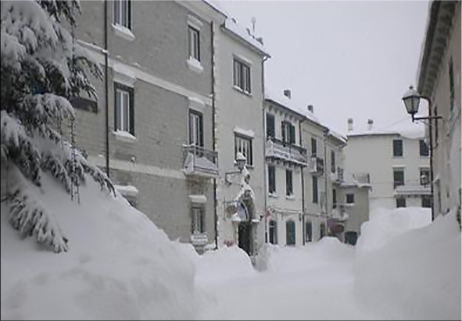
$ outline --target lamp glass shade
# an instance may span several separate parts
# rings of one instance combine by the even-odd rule
[[[238,152],[237,155],[236,159],[235,161],[238,168],[238,169],[242,171],[244,168],[246,164],[246,158],[242,153]]]
[[[414,115],[417,114],[419,107],[420,102],[420,98],[421,98],[417,91],[411,86],[409,90],[405,93],[402,99],[405,105],[407,111],[410,115]]]

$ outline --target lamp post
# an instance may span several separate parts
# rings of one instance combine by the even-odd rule
[[[230,171],[225,173],[225,181],[229,184],[231,184],[231,180],[227,177],[234,174],[238,174],[242,173],[246,165],[246,158],[243,154],[239,152],[236,156],[235,163],[238,169],[237,171]]]
[[[431,206],[432,222],[435,217],[434,213],[433,190],[433,179],[434,181],[433,172],[433,141],[431,120],[436,120],[443,118],[440,116],[431,116],[431,99],[427,97],[420,95],[411,85],[408,91],[403,95],[402,99],[406,108],[407,112],[411,115],[413,122],[420,120],[429,120],[428,127],[429,125],[429,133],[430,167],[430,182]],[[426,99],[429,105],[429,116],[423,117],[416,117],[415,115],[418,113],[420,101],[421,98]]]

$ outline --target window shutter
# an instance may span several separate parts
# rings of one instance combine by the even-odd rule
[[[127,2],[127,20],[128,18],[127,25],[128,29],[133,30],[132,25],[132,1],[128,0],[126,0]]]
[[[295,144],[295,127],[291,125],[289,125],[290,127],[290,142],[291,144]]]
[[[282,140],[285,144],[286,140],[286,135],[285,128],[285,124],[283,121],[281,124]]]
[[[199,142],[199,146],[203,147],[204,146],[203,131],[203,118],[201,114],[198,118],[199,120],[198,128]]]
[[[134,94],[134,90],[132,89],[129,91],[130,95],[130,120],[129,118],[130,126],[130,135],[131,133],[134,137],[135,135],[135,115]]]
[[[117,88],[115,85],[114,90],[114,130],[116,131],[120,128],[118,128],[120,120],[119,118],[120,112],[120,101],[118,100],[117,93]]]

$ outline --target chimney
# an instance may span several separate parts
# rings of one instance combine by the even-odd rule
[[[284,93],[284,97],[285,96],[290,99],[291,99],[291,90],[289,89],[285,89],[283,93]]]
[[[372,130],[373,126],[373,120],[372,119],[368,119],[367,125],[368,123],[368,130]]]
[[[313,105],[308,105],[307,108],[309,112],[314,113],[314,109]]]
[[[353,131],[353,120],[352,118],[348,118],[348,130],[349,132]]]

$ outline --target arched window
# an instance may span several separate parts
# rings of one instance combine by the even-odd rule
[[[288,220],[286,223],[286,244],[289,245],[295,245],[296,243],[296,235],[295,222],[291,220]]]
[[[243,221],[248,221],[248,211],[244,203],[240,203],[239,206],[238,211],[238,215],[242,222]]]
[[[313,231],[312,228],[312,222],[310,221],[308,221],[304,224],[306,224],[305,234],[306,232],[305,238],[306,242],[312,242],[313,239],[312,238]]]
[[[273,220],[272,219],[269,223],[269,242],[272,244],[276,244],[278,243],[277,232],[277,222]]]

